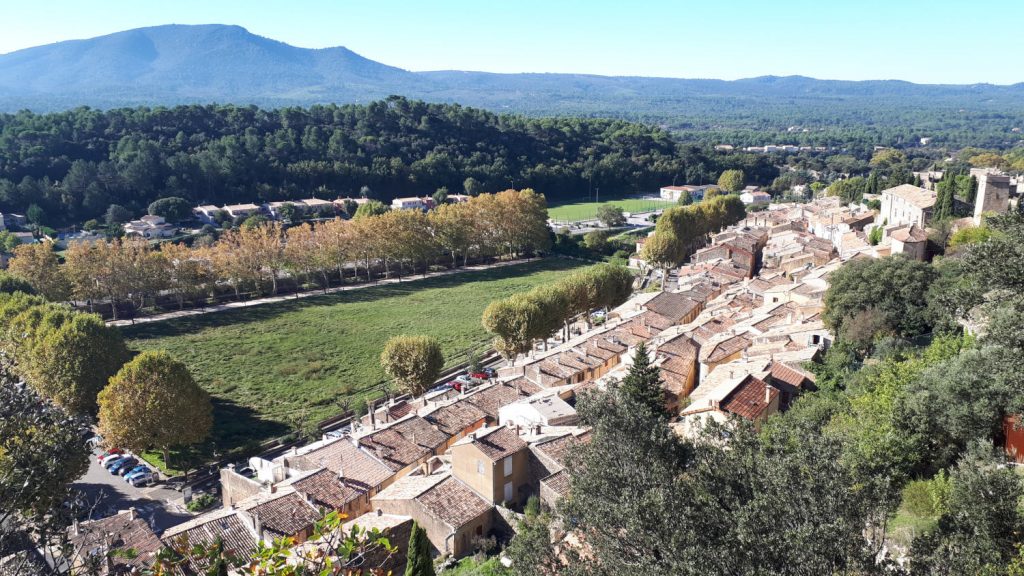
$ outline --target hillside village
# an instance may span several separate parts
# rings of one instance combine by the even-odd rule
[[[113,531],[122,535],[124,544],[146,552],[126,563],[141,565],[163,544],[185,538],[192,543],[230,542],[234,550],[252,550],[260,543],[287,536],[306,541],[326,509],[346,513],[347,525],[387,529],[403,546],[413,521],[425,529],[436,554],[460,557],[479,549],[489,537],[508,541],[517,512],[533,494],[551,508],[568,493],[569,481],[564,466],[569,448],[589,440],[589,430],[578,425],[575,400],[589,389],[613,386],[629,369],[638,346],[643,344],[662,377],[666,408],[674,415],[671,426],[679,435],[694,436],[710,420],[746,419],[757,427],[774,413],[786,411],[798,395],[815,388],[815,377],[805,364],[820,359],[835,339],[820,319],[830,274],[852,259],[877,258],[899,253],[923,260],[935,191],[904,184],[882,192],[880,213],[827,196],[805,204],[774,204],[718,234],[675,272],[679,281],[675,290],[640,292],[607,314],[602,324],[499,369],[495,377],[480,386],[391,400],[343,429],[269,459],[253,457],[244,471],[231,466],[220,471],[222,507],[155,535],[130,511],[75,527],[76,535]],[[980,173],[979,213],[1007,210],[1007,179]],[[880,242],[868,242],[873,228],[882,230]],[[404,565],[404,549],[393,560],[396,567]]]

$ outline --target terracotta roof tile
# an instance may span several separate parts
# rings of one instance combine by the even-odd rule
[[[320,518],[320,513],[297,492],[291,492],[284,495],[261,502],[250,507],[240,505],[241,508],[258,517],[263,528],[272,532],[279,536],[293,536],[313,526]]]
[[[372,488],[382,483],[394,474],[393,470],[356,446],[346,437],[325,444],[321,447],[301,455],[286,457],[287,467],[308,471],[325,468],[338,475],[343,475],[350,484]]]
[[[256,539],[251,527],[244,522],[235,511],[224,510],[202,515],[182,525],[177,526],[164,532],[162,539],[165,544],[176,547],[179,542],[187,543],[189,549],[195,546],[213,544],[218,538],[223,541],[225,551],[236,556],[244,556],[256,549]],[[204,558],[190,556],[188,563],[193,572],[200,573],[209,565]]]
[[[290,484],[299,492],[310,497],[315,505],[329,509],[336,510],[341,509],[351,502],[368,493],[370,487],[363,484],[344,483],[334,471],[324,469],[297,480]]]
[[[415,498],[419,502],[436,518],[455,529],[462,527],[493,508],[492,504],[485,500],[474,491],[457,479],[449,477]]]
[[[561,497],[564,497],[568,495],[570,486],[570,477],[567,471],[563,469],[540,480],[541,484],[546,486]]]
[[[667,318],[674,324],[701,307],[701,303],[690,298],[680,293],[666,292],[662,292],[649,301],[645,305],[646,309]]]
[[[465,398],[461,398],[453,403],[440,407],[423,416],[426,421],[435,426],[442,432],[450,436],[456,436],[488,416],[482,410]]]
[[[518,378],[511,381],[498,383],[485,389],[479,389],[466,397],[466,399],[494,420],[498,420],[498,411],[502,407],[541,391],[541,387],[525,378]]]
[[[396,472],[432,453],[447,441],[449,436],[433,427],[429,422],[418,416],[413,416],[359,438],[359,443],[387,467]]]
[[[516,453],[526,448],[527,444],[512,427],[500,427],[487,433],[478,433],[469,441],[489,458],[492,462],[497,461]]]
[[[763,380],[750,375],[728,395],[719,405],[722,410],[750,420],[758,419],[769,408],[769,402],[766,402],[766,390],[768,388],[771,400],[779,395],[778,390],[768,386]]]

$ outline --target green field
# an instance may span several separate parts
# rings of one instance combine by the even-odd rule
[[[553,206],[548,209],[549,218],[559,221],[575,222],[595,218],[598,207],[604,204],[612,204],[620,207],[625,212],[647,212],[675,205],[675,202],[664,200],[631,198],[633,199],[620,199],[597,202],[584,202],[564,204]]]
[[[221,451],[286,434],[297,417],[312,422],[340,413],[340,400],[381,394],[378,385],[385,377],[379,365],[379,354],[387,338],[399,334],[428,334],[439,338],[449,358],[489,339],[480,322],[481,313],[491,300],[557,280],[565,271],[581,266],[577,261],[550,258],[537,262],[361,289],[334,294],[134,326],[123,330],[132,350],[163,348],[187,363],[198,381],[215,399],[215,443]]]

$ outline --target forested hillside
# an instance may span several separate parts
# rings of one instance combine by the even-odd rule
[[[197,203],[232,203],[310,197],[356,196],[366,186],[371,196],[386,201],[395,196],[430,195],[440,187],[473,193],[531,187],[553,200],[586,196],[592,184],[605,194],[655,190],[666,183],[713,182],[724,168],[742,168],[749,181],[767,184],[779,173],[766,157],[741,154],[721,155],[678,143],[663,129],[623,121],[596,119],[536,119],[492,113],[456,105],[431,104],[394,97],[371,104],[266,110],[251,106],[188,106],[100,111],[86,108],[41,115],[26,112],[0,116],[0,211],[25,212],[32,203],[41,206],[46,224],[62,225],[99,217],[114,203],[140,213],[155,199],[176,195]]]

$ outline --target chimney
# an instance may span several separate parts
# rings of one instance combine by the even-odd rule
[[[383,513],[382,509],[378,508],[376,511],[377,516],[379,517],[383,515]]]
[[[375,410],[375,402],[371,400],[368,403],[368,411],[369,413],[371,430],[375,430],[376,425]]]
[[[263,536],[262,523],[257,513],[252,513],[253,523],[253,527],[255,534],[256,532],[257,539],[262,540]]]
[[[771,391],[772,387],[771,386],[766,384],[765,387],[765,405],[770,404],[771,398]]]
[[[129,521],[133,521],[135,520],[137,515],[136,509],[135,507],[131,507],[128,509]]]
[[[73,521],[72,528],[72,533],[75,537],[76,536],[80,535],[80,526],[79,522],[77,518],[76,517]]]

